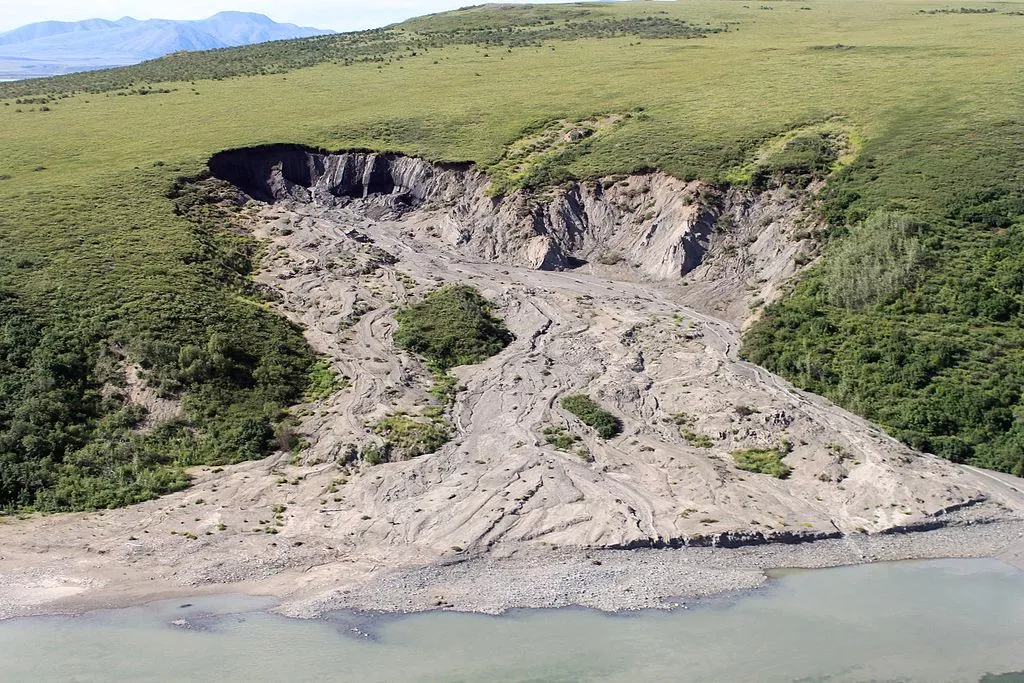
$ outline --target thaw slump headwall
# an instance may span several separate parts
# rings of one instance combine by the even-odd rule
[[[403,155],[360,152],[331,153],[288,144],[221,152],[208,162],[213,176],[232,183],[252,198],[264,202],[297,201],[323,205],[369,199],[374,206],[402,212],[422,206],[444,210],[443,226],[450,242],[464,244],[482,258],[543,269],[570,268],[588,260],[631,265],[651,279],[678,278],[701,264],[716,220],[726,206],[726,195],[712,193],[713,201],[696,201],[700,184],[687,183],[660,173],[627,177],[612,183],[580,183],[554,190],[544,202],[523,191],[498,198],[487,195],[488,176],[469,164],[436,164]]]
[[[310,200],[309,190],[323,197],[348,198],[364,198],[376,195],[392,195],[424,200],[441,191],[436,181],[447,174],[466,173],[471,167],[466,164],[435,164],[403,155],[362,152],[329,153],[295,145],[275,145],[222,152],[214,156],[208,164],[213,175],[234,184],[255,199],[271,202],[287,199]]]

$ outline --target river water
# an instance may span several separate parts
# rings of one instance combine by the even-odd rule
[[[267,612],[270,600],[224,596],[89,613],[79,617],[37,617],[0,622],[0,680],[5,683],[59,681],[214,681],[221,683],[272,681],[630,681],[980,681],[985,675],[1024,671],[1024,573],[993,560],[941,560],[782,573],[763,590],[691,604],[688,609],[609,615],[576,609],[522,611],[499,617],[450,613],[386,616],[345,613],[321,621],[290,620]],[[1024,680],[1019,674],[988,679],[1006,682]]]

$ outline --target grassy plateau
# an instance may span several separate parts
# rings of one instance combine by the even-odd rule
[[[300,332],[276,315],[247,280],[259,257],[258,246],[232,231],[231,205],[188,194],[178,179],[202,175],[208,157],[224,149],[275,142],[399,151],[438,160],[473,161],[501,176],[509,147],[555,122],[619,119],[578,146],[544,157],[543,168],[500,180],[511,187],[651,169],[717,183],[757,183],[750,170],[763,146],[807,126],[840,128],[856,146],[829,178],[819,210],[829,225],[823,259],[747,334],[746,357],[877,421],[906,442],[946,457],[1021,474],[1024,469],[1024,31],[1024,2],[969,3],[970,13],[919,0],[744,3],[740,0],[468,8],[375,31],[171,57],[124,69],[0,85],[0,310],[0,509],[66,510],[120,505],[188,485],[183,467],[257,457],[270,451],[287,408],[323,381]],[[125,382],[124,367],[135,367],[160,395],[182,399],[184,414],[155,430],[135,428],[145,417],[106,389]],[[801,139],[818,157],[830,139]]]

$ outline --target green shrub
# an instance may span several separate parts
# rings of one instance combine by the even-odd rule
[[[689,443],[692,447],[707,449],[712,447],[713,443],[710,437],[705,434],[696,432],[692,428],[697,421],[694,417],[684,412],[680,412],[672,416],[672,421],[678,425],[680,436]]]
[[[371,443],[364,446],[360,453],[362,460],[368,465],[375,466],[387,461],[388,457],[387,449],[376,444]]]
[[[398,459],[412,458],[435,452],[448,442],[450,435],[450,427],[438,411],[434,412],[425,411],[422,416],[415,416],[400,412],[384,418],[373,426],[372,431],[385,440],[385,453]]]
[[[736,451],[732,453],[736,465],[740,470],[769,475],[781,479],[788,478],[793,470],[782,461],[787,451],[780,448],[774,449],[751,449]]]
[[[580,441],[579,437],[571,434],[561,427],[551,426],[547,426],[542,431],[547,443],[554,446],[558,450],[568,451]]]
[[[611,438],[621,433],[622,427],[621,420],[614,415],[604,410],[587,395],[579,394],[563,397],[560,402],[562,407],[573,414],[590,427],[594,428],[603,439]]]
[[[714,445],[711,439],[708,435],[694,432],[684,427],[680,427],[680,436],[692,446],[696,448],[709,449]]]
[[[594,456],[586,447],[578,436],[569,433],[566,428],[550,425],[541,430],[547,443],[553,446],[558,450],[576,455],[586,462],[591,463],[595,461]]]
[[[313,401],[325,399],[334,393],[348,386],[349,382],[348,377],[338,378],[328,361],[320,361],[313,365],[309,374],[309,385],[306,390],[305,397],[307,401]]]
[[[393,338],[398,346],[424,357],[438,372],[443,373],[454,366],[479,363],[498,353],[512,342],[512,336],[499,319],[492,315],[492,306],[475,288],[465,285],[448,285],[429,294],[420,301],[395,314],[399,326]]]
[[[439,372],[435,372],[434,377],[434,382],[428,390],[429,393],[443,405],[451,405],[454,401],[457,394],[461,388],[458,382],[458,378],[446,373]]]

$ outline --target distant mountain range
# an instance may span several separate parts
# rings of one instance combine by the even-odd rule
[[[278,23],[261,14],[241,12],[221,12],[207,19],[194,21],[183,21],[154,19],[142,21],[127,17],[115,21],[96,19],[74,22],[49,21],[31,24],[0,34],[0,79],[30,78],[133,64],[180,51],[204,50],[253,44],[262,42],[330,34],[334,31]]]

